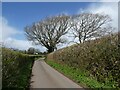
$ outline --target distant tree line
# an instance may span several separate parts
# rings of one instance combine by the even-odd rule
[[[27,49],[29,50],[21,50],[13,48],[8,48],[11,50],[25,54],[37,54],[35,55],[39,54],[42,55],[43,53],[43,55],[48,53],[46,52],[42,52],[38,49],[36,49],[32,47],[31,47],[29,48]]]
[[[111,27],[110,22],[112,21],[110,17],[107,15],[98,14],[86,13],[82,13],[82,14],[70,16],[71,15],[65,15],[63,14],[55,16],[49,17],[46,18],[40,21],[35,23],[30,26],[26,26],[25,28],[25,32],[26,36],[29,41],[33,41],[36,45],[41,45],[47,48],[47,49],[49,53],[54,51],[60,43],[64,43],[67,42],[65,38],[63,38],[68,32],[72,32],[71,34],[76,40],[76,38],[80,39],[77,41],[80,43],[84,43],[85,41],[101,37],[107,34],[111,33],[111,31],[115,28]]]

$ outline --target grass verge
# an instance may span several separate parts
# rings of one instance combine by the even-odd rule
[[[98,88],[106,88],[113,89],[111,85],[106,85],[103,83],[98,82],[94,77],[88,76],[87,72],[88,73],[87,71],[86,73],[86,71],[71,67],[65,64],[63,64],[56,62],[52,60],[47,60],[48,61],[46,61],[48,65],[49,63],[49,65],[57,70],[62,73],[66,76],[71,79],[77,83],[81,86],[85,88],[93,88],[91,89]]]

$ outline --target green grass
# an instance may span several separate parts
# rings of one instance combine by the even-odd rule
[[[56,69],[60,72],[64,74],[64,75],[68,77],[79,84],[81,86],[87,88],[85,87],[89,88],[87,87],[92,88],[114,88],[110,85],[106,85],[103,83],[98,82],[94,77],[92,77],[88,76],[88,72],[86,72],[83,70],[77,69],[64,64],[61,64],[52,60],[47,60],[46,62],[51,66]]]

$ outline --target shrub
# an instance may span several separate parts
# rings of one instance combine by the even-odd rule
[[[28,84],[31,73],[31,70],[34,59],[34,57],[31,57],[27,55],[22,54],[18,52],[16,52],[6,48],[2,48],[2,87],[5,88],[24,88],[28,87],[29,83]]]
[[[50,56],[52,59],[65,64],[69,65],[69,66],[85,70],[89,71],[89,75],[95,77],[98,81],[102,83],[111,85],[113,87],[120,87],[120,68],[120,56],[118,50],[118,35],[114,34],[116,35],[107,36],[94,40],[88,41],[84,43],[82,43],[78,45],[73,45],[69,47],[67,47],[63,49],[56,51],[55,52],[48,55],[48,60]]]

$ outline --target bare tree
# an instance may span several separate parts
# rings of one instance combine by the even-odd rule
[[[48,49],[48,52],[52,52],[53,51],[57,48],[56,45],[62,43],[63,43],[66,41],[61,37],[66,34],[71,27],[70,28],[69,22],[69,18],[71,17],[64,15],[59,15],[57,16],[51,17],[47,17],[47,18],[37,23],[35,23],[31,26],[27,26],[25,29],[25,33],[28,39],[28,40],[32,41],[36,44],[40,44]]]
[[[73,24],[72,22],[73,28],[73,32],[74,38],[78,38],[79,39],[79,43],[81,43],[87,40],[94,38],[101,37],[101,36],[106,34],[107,30],[111,28],[109,25],[109,23],[111,20],[111,18],[107,15],[95,14],[85,13],[81,13],[83,14],[76,15],[72,17]]]

